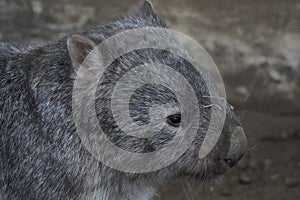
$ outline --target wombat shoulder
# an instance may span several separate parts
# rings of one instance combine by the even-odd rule
[[[1,42],[0,43],[0,56],[4,56],[9,54],[20,53],[29,49],[30,49],[30,46],[28,45],[22,45],[13,43]]]

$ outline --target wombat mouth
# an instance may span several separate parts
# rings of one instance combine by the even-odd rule
[[[205,164],[207,165],[202,168],[204,168],[203,172],[201,169],[201,172],[185,172],[182,174],[183,176],[192,178],[197,180],[204,181],[211,180],[215,179],[224,174],[232,167],[225,159],[219,159],[218,161],[210,162],[210,164]]]

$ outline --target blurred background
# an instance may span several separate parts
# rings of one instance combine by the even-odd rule
[[[205,47],[216,63],[223,77],[229,102],[233,104],[244,125],[249,141],[249,145],[252,149],[237,166],[215,183],[206,183],[190,184],[186,179],[178,179],[162,187],[157,200],[223,199],[244,200],[256,199],[271,200],[300,200],[300,0],[294,0],[167,0],[152,0],[155,9],[159,16],[165,19],[170,28],[180,31],[192,37]],[[36,44],[57,39],[65,32],[101,24],[113,19],[142,4],[142,0],[12,0],[0,0],[0,41],[5,41]]]

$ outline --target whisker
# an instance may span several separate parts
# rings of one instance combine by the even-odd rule
[[[221,110],[222,110],[221,106],[220,106],[216,104],[208,104],[210,105],[206,105],[202,106],[205,108],[209,108],[214,106]]]
[[[182,179],[181,183],[183,190],[185,197],[186,195],[187,200],[191,200],[190,199],[189,195],[186,189],[184,181],[186,179]]]
[[[250,91],[245,98],[243,102],[244,106],[251,95]],[[252,91],[252,86],[251,89]]]
[[[247,152],[252,151],[256,148],[257,145],[253,145],[252,147],[246,149]]]
[[[244,110],[238,117],[239,120],[242,121],[244,116],[248,111],[246,110]]]

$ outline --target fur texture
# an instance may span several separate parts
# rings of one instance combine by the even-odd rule
[[[155,187],[168,179],[184,175],[195,177],[200,180],[209,179],[223,173],[228,169],[220,163],[220,158],[225,158],[230,145],[230,133],[239,123],[232,111],[228,108],[226,121],[223,133],[217,145],[206,159],[201,160],[196,156],[203,138],[200,132],[194,142],[185,154],[177,161],[168,167],[155,172],[144,174],[134,174],[117,171],[103,165],[98,161],[84,148],[76,131],[72,116],[72,91],[76,72],[69,56],[67,41],[71,34],[54,42],[37,47],[23,46],[5,43],[0,43],[0,167],[0,193],[3,199],[64,199],[135,200],[150,200],[155,194]],[[85,31],[75,33],[88,38],[96,44],[113,35],[124,30],[141,27],[166,27],[165,23],[155,14],[148,0],[142,7],[110,23]],[[145,152],[159,148],[172,139],[172,129],[167,130],[161,135],[154,136],[151,141],[141,141],[121,134],[113,125],[103,109],[102,101],[98,101],[98,117],[106,122],[106,127],[112,135],[108,135],[119,147],[138,152]],[[132,118],[144,124],[147,119],[147,110],[143,108],[154,102],[167,106],[176,107],[176,101],[171,94],[163,88],[149,86],[140,89],[132,100]],[[115,68],[133,66],[140,62],[152,61],[158,61],[171,65],[182,66],[187,65],[181,59],[166,52],[155,50],[141,50],[125,56],[114,62]],[[200,130],[205,132],[209,120],[210,110],[206,109],[202,114]],[[208,92],[201,78],[195,84],[203,96]],[[207,106],[210,102],[208,98],[203,98],[200,103]],[[153,91],[165,94],[155,99],[148,97],[157,94]],[[104,97],[103,93],[98,93],[98,97]]]

